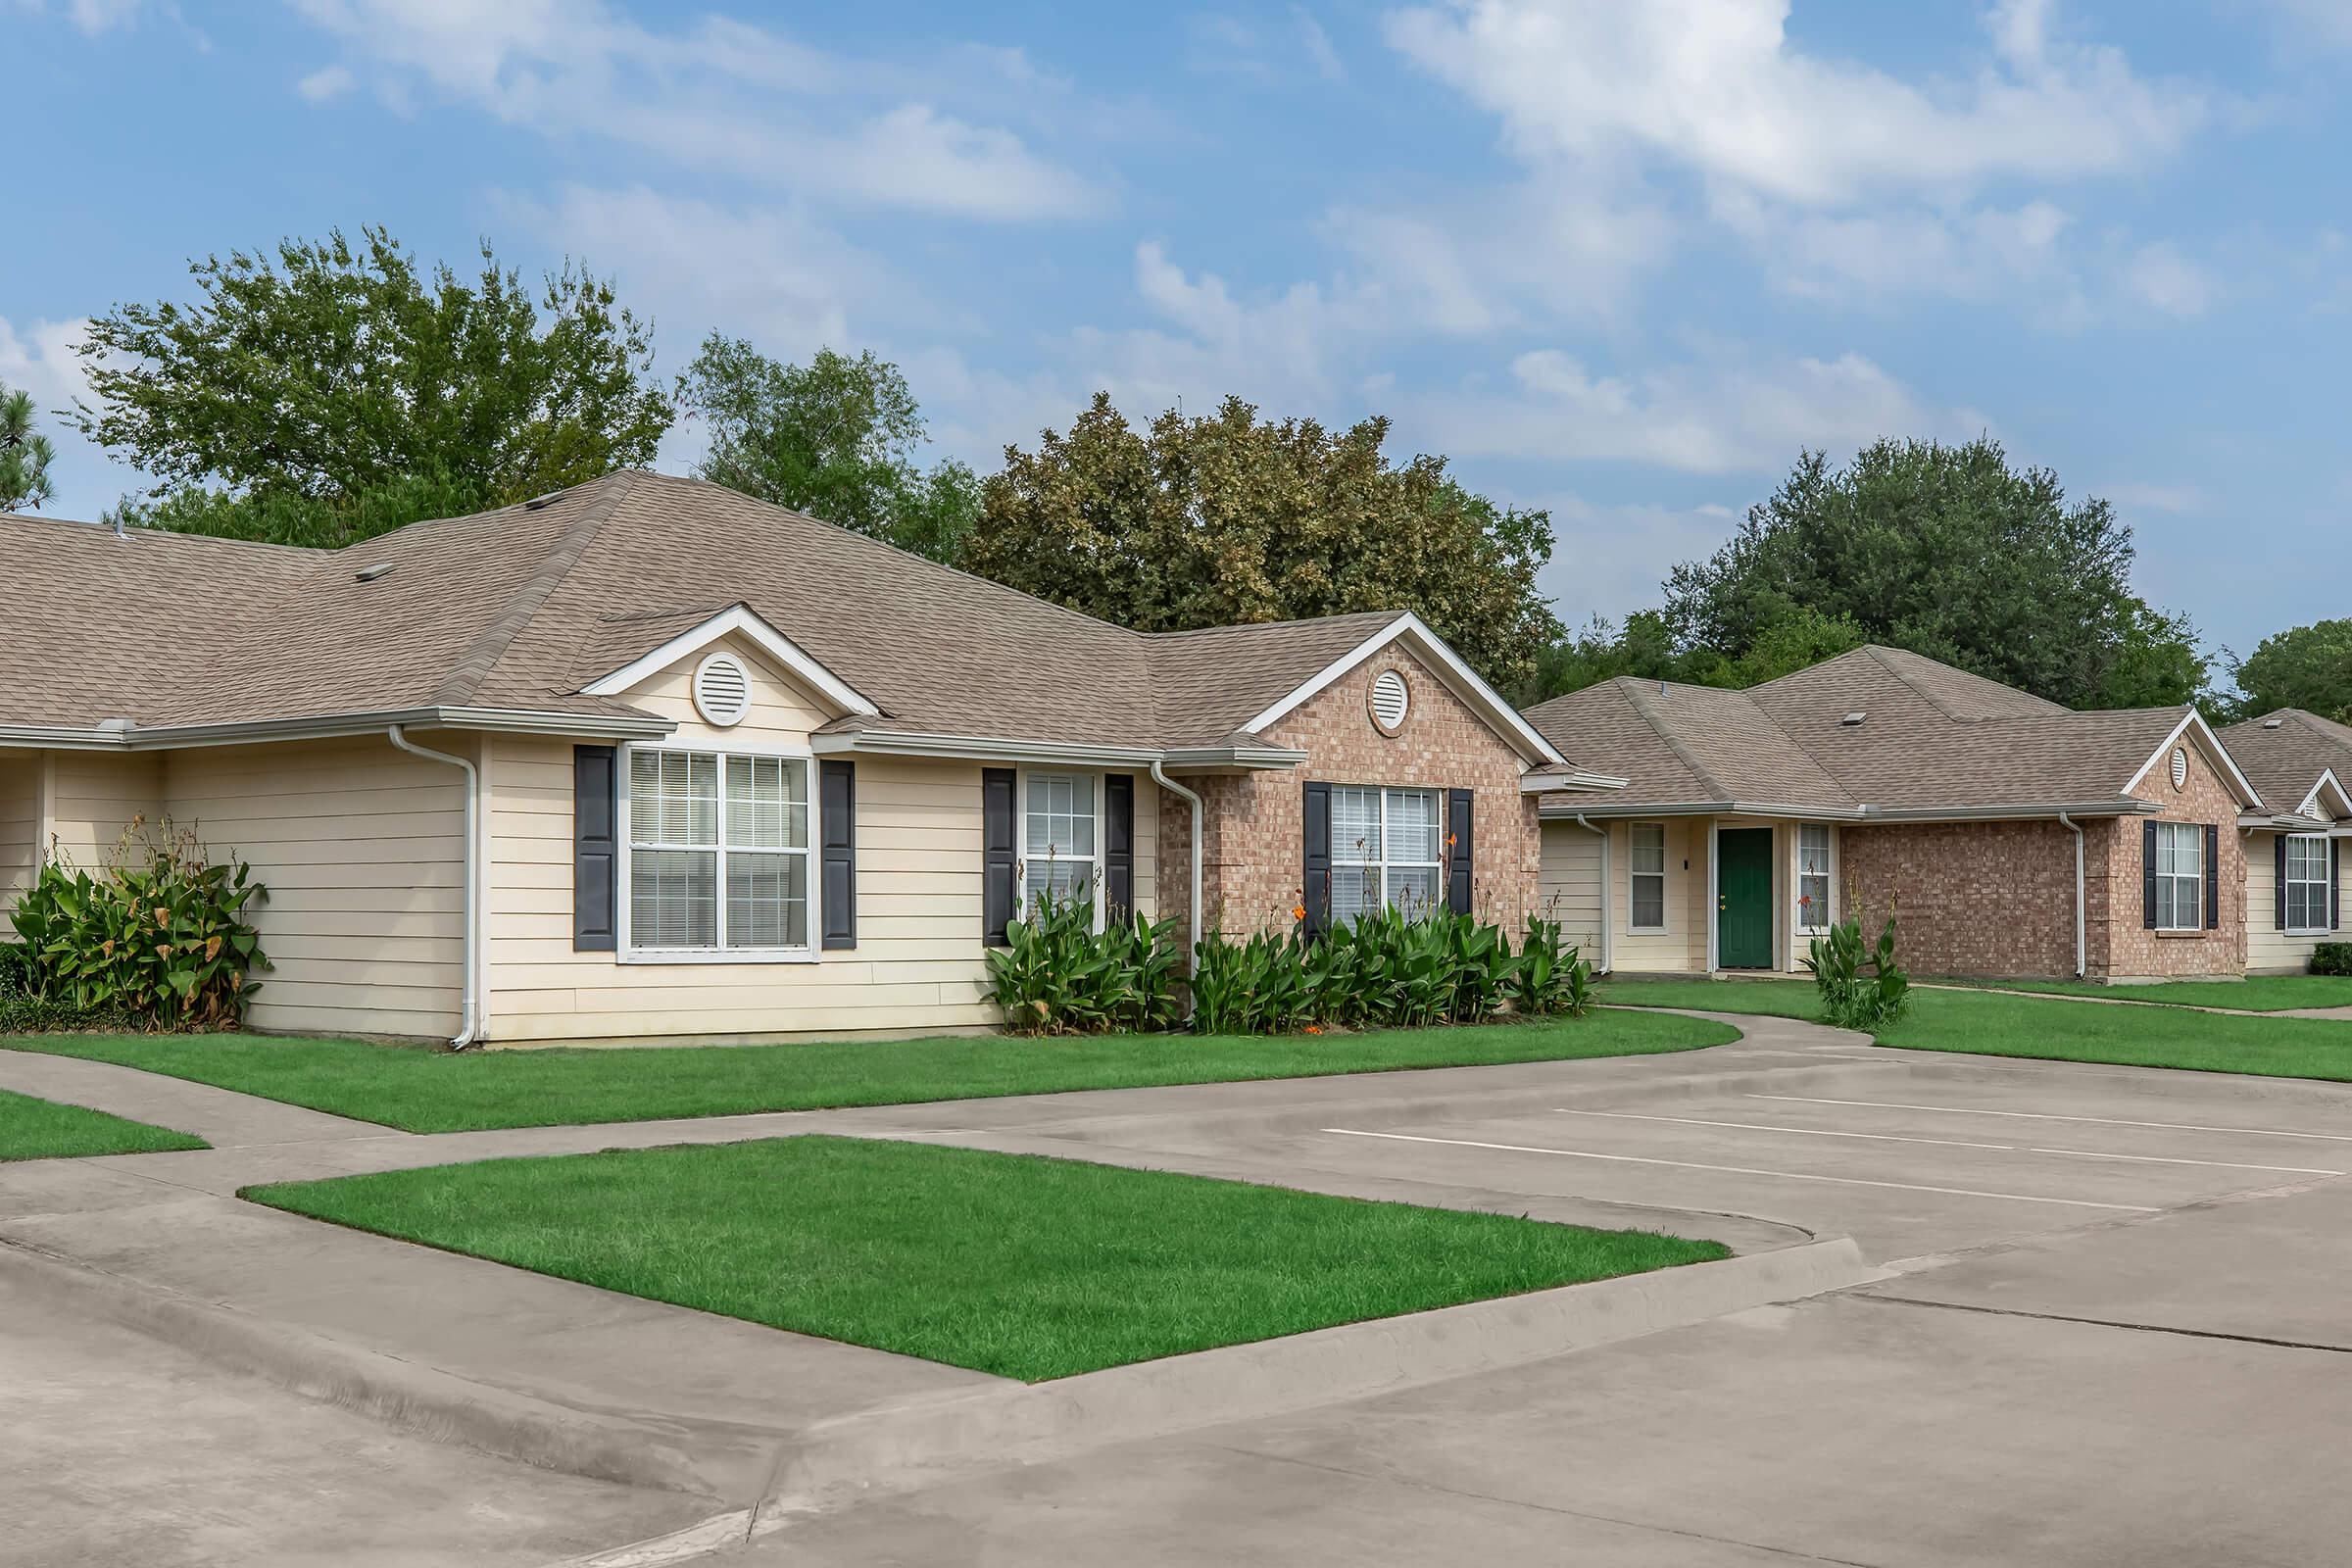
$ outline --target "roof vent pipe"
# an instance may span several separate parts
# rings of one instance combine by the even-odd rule
[[[2283,727],[2283,719],[2275,716],[2264,718],[2261,722],[2262,728],[2269,730],[2276,730]]]
[[[1863,710],[1848,710],[1839,721],[1841,727],[1858,727],[1866,721],[1867,713]]]

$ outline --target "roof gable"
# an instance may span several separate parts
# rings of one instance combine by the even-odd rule
[[[837,713],[880,714],[875,705],[744,605],[738,604],[673,633],[633,659],[585,683],[580,689],[591,696],[623,696],[643,682],[725,639],[739,638],[760,650],[833,706]],[[665,628],[662,620],[643,624],[649,629]]]

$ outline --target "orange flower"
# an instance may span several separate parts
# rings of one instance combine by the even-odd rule
[[[1303,1034],[1320,1036],[1323,1032],[1319,1025],[1309,1024],[1303,1027]]]
[[[1308,912],[1302,903],[1294,906],[1292,912],[1295,920],[1302,923]]]
[[[1446,841],[1446,847],[1450,849],[1455,847],[1457,843],[1457,836],[1449,834]]]

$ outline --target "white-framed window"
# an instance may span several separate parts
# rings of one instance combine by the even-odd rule
[[[2291,932],[2323,932],[2328,929],[2330,882],[2328,839],[2324,835],[2288,835],[2284,841],[2286,928]]]
[[[623,774],[627,851],[622,867],[623,956],[651,959],[748,961],[812,957],[816,916],[810,859],[812,834],[811,762],[807,756],[633,745]]]
[[[1443,791],[1435,789],[1333,785],[1331,792],[1331,918],[1336,925],[1382,907],[1396,907],[1413,916],[1425,916],[1444,905]]]
[[[1023,829],[1022,840],[1020,908],[1030,911],[1041,895],[1050,890],[1058,901],[1081,899],[1093,904],[1098,924],[1101,918],[1102,852],[1100,812],[1102,794],[1099,776],[1092,773],[1026,771],[1021,776]]]
[[[2155,839],[2156,926],[2163,930],[2204,930],[2203,910],[2205,828],[2198,823],[2154,822]]]
[[[1811,931],[1824,930],[1833,923],[1831,905],[1832,866],[1832,829],[1828,824],[1800,823],[1798,827],[1797,858],[1798,921],[1800,928]]]
[[[1663,822],[1637,822],[1630,824],[1631,930],[1638,932],[1663,932],[1666,928],[1666,881],[1667,877],[1666,827]]]

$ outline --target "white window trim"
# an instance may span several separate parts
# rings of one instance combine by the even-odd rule
[[[1330,861],[1335,871],[1340,866],[1379,868],[1380,909],[1391,908],[1390,872],[1396,868],[1435,868],[1435,893],[1428,913],[1447,906],[1447,795],[1446,787],[1415,784],[1370,784],[1337,783],[1333,787],[1374,791],[1380,801],[1380,858],[1376,859],[1343,858],[1335,835]],[[1389,853],[1393,841],[1390,818],[1390,795],[1408,791],[1433,795],[1437,805],[1435,842],[1438,853],[1433,861],[1391,859]]]
[[[1627,863],[1628,873],[1627,931],[1633,935],[1670,935],[1671,917],[1670,884],[1672,856],[1668,824],[1661,820],[1629,822]],[[1655,874],[1660,882],[1660,924],[1651,926],[1635,923],[1634,910],[1638,906],[1634,895],[1634,883],[1639,877]],[[1660,872],[1646,873],[1636,870],[1634,832],[1637,828],[1655,826],[1660,830]]]
[[[666,741],[623,744],[616,764],[616,961],[625,964],[812,964],[820,961],[819,935],[822,931],[821,870],[815,849],[821,843],[820,803],[814,756],[808,748],[760,742],[704,742]],[[631,756],[639,751],[713,754],[719,756],[723,804],[724,758],[728,755],[804,760],[808,766],[808,874],[809,942],[807,946],[752,949],[646,948],[634,947],[631,926],[631,871],[634,853],[630,804]],[[724,827],[722,803],[717,927],[721,941],[724,936]]]
[[[2288,876],[2281,885],[2280,897],[2292,911],[2291,887],[2298,885],[2319,890],[2318,906],[2323,919],[2317,924],[2300,926],[2288,924],[2283,933],[2290,936],[2315,937],[2328,935],[2334,929],[2326,919],[2331,889],[2331,872],[2330,836],[2325,833],[2290,833],[2282,836],[2288,848],[2285,858],[2287,868],[2292,869],[2292,845],[2299,840],[2316,844],[2321,853],[2321,876],[2316,879],[2298,879]]]
[[[1017,768],[1015,808],[1018,880],[1014,919],[1029,919],[1032,908],[1032,892],[1029,881],[1028,817],[1029,789],[1032,777],[1071,777],[1092,780],[1095,847],[1088,880],[1093,906],[1093,929],[1102,931],[1105,919],[1104,871],[1106,865],[1107,842],[1106,803],[1104,797],[1104,773],[1094,769],[1051,766]],[[1056,862],[1075,862],[1084,857],[1057,855],[1053,858]]]
[[[2169,832],[2176,837],[2185,832],[2196,848],[2197,869],[2192,873],[2155,871],[2155,876],[2160,888],[2165,881],[2193,883],[2196,890],[2195,898],[2197,918],[2193,924],[2165,923],[2160,911],[2156,930],[2172,932],[2201,932],[2207,929],[2205,908],[2206,865],[2206,833],[2203,824],[2160,821],[2156,825],[2158,838],[2162,839]],[[2180,906],[2180,894],[2177,885],[2174,891],[2174,909],[2177,917]]]
[[[1800,822],[1794,825],[1791,873],[1794,886],[1791,896],[1795,929],[1800,934],[1808,936],[1824,934],[1837,923],[1835,907],[1839,836],[1836,824]],[[1826,834],[1827,858],[1822,877],[1825,889],[1821,907],[1810,920],[1800,902],[1807,873],[1803,869],[1803,834],[1808,827],[1818,827]]]

